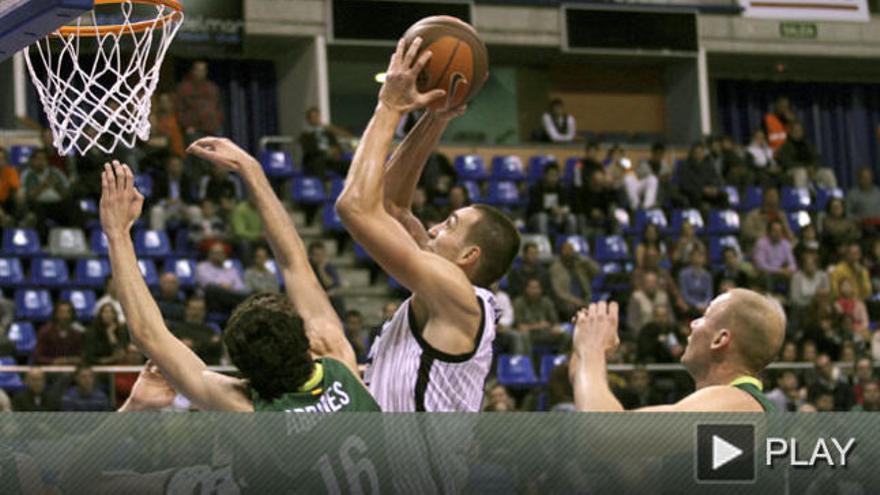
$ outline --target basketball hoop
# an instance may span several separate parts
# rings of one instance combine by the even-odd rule
[[[28,69],[53,132],[53,144],[64,156],[74,151],[81,155],[95,147],[110,155],[119,143],[129,148],[134,146],[136,138],[148,140],[150,128],[151,98],[159,79],[159,71],[165,55],[184,18],[182,5],[177,0],[95,0],[95,9],[60,28],[24,50]]]

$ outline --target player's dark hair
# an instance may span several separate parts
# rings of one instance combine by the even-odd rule
[[[480,219],[470,230],[467,241],[478,245],[482,252],[478,266],[472,282],[478,286],[487,287],[503,277],[510,267],[519,250],[520,242],[520,236],[516,227],[509,217],[499,210],[490,206],[481,204],[472,206],[482,215]]]
[[[310,346],[302,321],[284,294],[259,293],[249,297],[234,310],[227,324],[223,340],[231,360],[249,382],[251,388],[256,391],[263,400],[272,401],[287,393],[294,392],[306,382],[312,374],[314,366],[309,350]]]

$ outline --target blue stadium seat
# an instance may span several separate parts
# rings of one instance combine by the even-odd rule
[[[628,244],[622,236],[596,236],[596,247],[594,251],[595,254],[594,259],[600,263],[619,261],[626,261],[630,259],[630,253]]]
[[[568,356],[564,354],[552,355],[554,354],[549,354],[542,356],[540,364],[540,380],[543,385],[549,384],[550,375],[553,369],[567,362]]]
[[[741,209],[741,202],[738,190],[732,186],[725,186],[724,189],[728,197],[728,205],[729,207],[737,210]]]
[[[492,158],[492,166],[491,179],[498,181],[523,181],[527,177],[521,160],[518,156],[512,155],[499,155]]]
[[[153,179],[149,174],[143,173],[135,175],[134,184],[135,188],[147,199],[152,198],[153,188]]]
[[[294,178],[292,186],[292,197],[295,202],[303,204],[319,204],[324,202],[326,198],[323,182],[318,177],[304,176],[302,177]]]
[[[577,169],[581,166],[581,157],[577,156],[573,156],[568,158],[567,158],[563,172],[562,177],[564,183],[570,185],[574,184]]]
[[[741,206],[741,211],[749,211],[761,207],[763,202],[763,188],[756,186],[751,186],[746,188],[745,195],[742,199]]]
[[[780,205],[783,210],[789,211],[806,210],[812,208],[812,200],[808,188],[783,187],[780,192]]]
[[[172,249],[170,240],[166,231],[148,230],[140,230],[135,233],[134,240],[135,249],[138,256],[151,257],[169,257],[172,253]]]
[[[56,288],[70,285],[69,272],[66,262],[59,258],[42,258],[33,260],[30,271],[30,283],[36,286]]]
[[[345,178],[335,178],[331,180],[330,189],[330,193],[327,199],[328,202],[335,202],[337,198],[341,195],[345,185]]]
[[[178,228],[175,234],[174,243],[174,255],[181,257],[195,257],[199,252],[190,239],[190,233],[188,228]]]
[[[738,234],[740,227],[740,218],[738,213],[733,210],[711,210],[708,217],[707,233],[714,235],[721,235]]]
[[[26,320],[42,322],[50,319],[52,315],[53,305],[49,291],[45,289],[20,289],[15,292],[16,318]]]
[[[723,260],[723,251],[725,247],[734,247],[741,254],[741,249],[737,237],[733,236],[725,236],[723,237],[712,237],[709,241],[709,260],[714,265],[720,264]]]
[[[2,372],[0,375],[0,388],[10,394],[24,390],[25,386],[18,373],[10,372]],[[16,365],[15,358],[5,356],[0,358],[0,365],[7,366],[12,366]]]
[[[488,173],[482,158],[478,155],[470,154],[472,155],[460,155],[455,158],[454,165],[457,175],[459,181],[465,181],[470,180],[481,181],[488,178]]]
[[[479,184],[475,181],[471,180],[467,180],[459,183],[467,192],[469,197],[469,200],[473,203],[482,202],[482,197],[481,190]]]
[[[686,221],[695,227],[695,232],[698,234],[702,233],[705,229],[705,224],[702,215],[698,209],[682,209],[673,211],[671,218],[669,227],[667,230],[667,234],[677,238],[681,232],[682,226]]]
[[[9,163],[15,167],[21,168],[26,165],[31,155],[37,148],[33,146],[17,145],[9,147]]]
[[[322,216],[322,221],[325,231],[334,232],[342,232],[345,230],[334,204],[326,204],[323,209]]]
[[[282,151],[277,151],[263,150],[260,155],[260,162],[267,177],[271,178],[284,179],[293,177],[296,173],[292,157],[290,153]]]
[[[31,354],[35,349],[37,343],[36,332],[32,323],[28,321],[20,321],[12,323],[7,331],[7,339],[14,344],[18,354],[27,355]]]
[[[78,259],[75,266],[73,286],[78,287],[103,288],[107,277],[111,275],[111,268],[108,260],[101,258],[92,258],[88,259]]]
[[[616,223],[619,228],[625,231],[630,231],[632,224],[631,216],[627,210],[623,208],[614,208],[613,214]]]
[[[515,207],[520,206],[523,202],[520,197],[518,187],[516,183],[512,181],[501,181],[497,182],[489,182],[486,201],[490,204],[498,206]]]
[[[93,199],[87,198],[79,200],[79,205],[81,212],[87,215],[96,215],[99,213],[98,208],[98,203]]]
[[[801,229],[811,224],[812,220],[809,213],[806,211],[803,210],[799,211],[790,211],[786,213],[786,215],[790,229],[795,235],[799,234]]]
[[[635,217],[629,228],[625,229],[628,233],[640,236],[648,224],[653,224],[657,226],[661,232],[665,231],[668,227],[668,223],[664,210],[657,208],[646,210],[639,210],[635,213]]]
[[[61,292],[60,296],[60,300],[70,302],[74,309],[77,319],[81,321],[92,321],[95,307],[96,295],[94,291],[89,289],[68,289]]]
[[[25,280],[23,267],[19,258],[0,258],[0,287],[8,288],[21,286]]]
[[[187,258],[177,258],[175,259],[167,259],[164,264],[163,268],[163,272],[170,272],[175,274],[180,284],[181,288],[188,289],[195,287],[196,283],[196,263],[194,260]]]
[[[497,371],[498,382],[502,385],[509,388],[529,388],[538,385],[538,380],[534,370],[530,356],[520,355],[500,355],[498,360]]]
[[[89,244],[91,251],[100,256],[107,256],[109,253],[109,248],[107,239],[103,232],[99,227],[90,231]]]
[[[590,253],[590,247],[588,241],[583,236],[577,235],[561,235],[556,238],[556,250],[558,253],[564,243],[568,243],[573,245],[577,253],[584,256],[588,256]]]
[[[155,262],[151,259],[138,259],[137,263],[141,273],[144,278],[146,283],[150,288],[154,288],[158,286],[158,280],[159,276]]]
[[[237,258],[229,258],[224,261],[224,268],[228,268],[232,267],[238,272],[239,276],[243,278],[244,274],[244,268],[242,262]]]
[[[551,163],[557,163],[556,157],[552,155],[537,155],[530,158],[527,173],[527,182],[530,184],[540,181],[543,176],[544,167]]]
[[[265,262],[265,267],[270,273],[274,274],[281,288],[283,288],[285,284],[283,276],[279,269],[277,264],[274,259],[270,259]]]
[[[831,189],[819,188],[816,193],[816,200],[814,203],[815,210],[820,211],[825,211],[829,202],[830,202],[832,198],[843,198],[844,194],[842,189],[838,188]]]
[[[42,251],[38,235],[35,229],[13,228],[3,229],[2,255],[22,256],[27,257],[41,255]]]

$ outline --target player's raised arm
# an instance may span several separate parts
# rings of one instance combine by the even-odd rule
[[[305,246],[292,223],[284,207],[276,196],[260,165],[254,158],[228,139],[210,137],[201,139],[192,144],[188,150],[192,154],[240,175],[247,186],[250,195],[264,223],[268,240],[284,280],[287,295],[302,320],[309,339],[312,353],[319,357],[332,357],[344,363],[359,377],[355,354],[343,331],[343,326],[309,263]]]
[[[117,296],[124,310],[132,340],[162,371],[172,385],[198,407],[207,410],[248,410],[249,404],[240,400],[240,396],[228,393],[230,384],[226,379],[208,371],[204,362],[190,349],[172,334],[166,326],[157,304],[148,289],[139,269],[130,231],[133,224],[140,215],[144,198],[133,186],[134,177],[128,166],[115,161],[112,166],[106,163],[102,177],[102,195],[100,205],[101,225],[108,239],[109,253],[112,271],[117,288]]]
[[[623,407],[608,386],[606,364],[606,352],[619,344],[617,329],[618,325],[618,306],[616,302],[608,304],[600,302],[578,312],[574,340],[574,351],[571,364],[571,375],[576,407],[580,411],[603,412],[624,411]]]

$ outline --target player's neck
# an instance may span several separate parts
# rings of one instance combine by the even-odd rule
[[[720,364],[710,368],[705,373],[699,376],[694,375],[695,387],[697,391],[708,386],[728,385],[736,379],[742,376],[752,376],[752,373],[740,367],[724,364]]]

